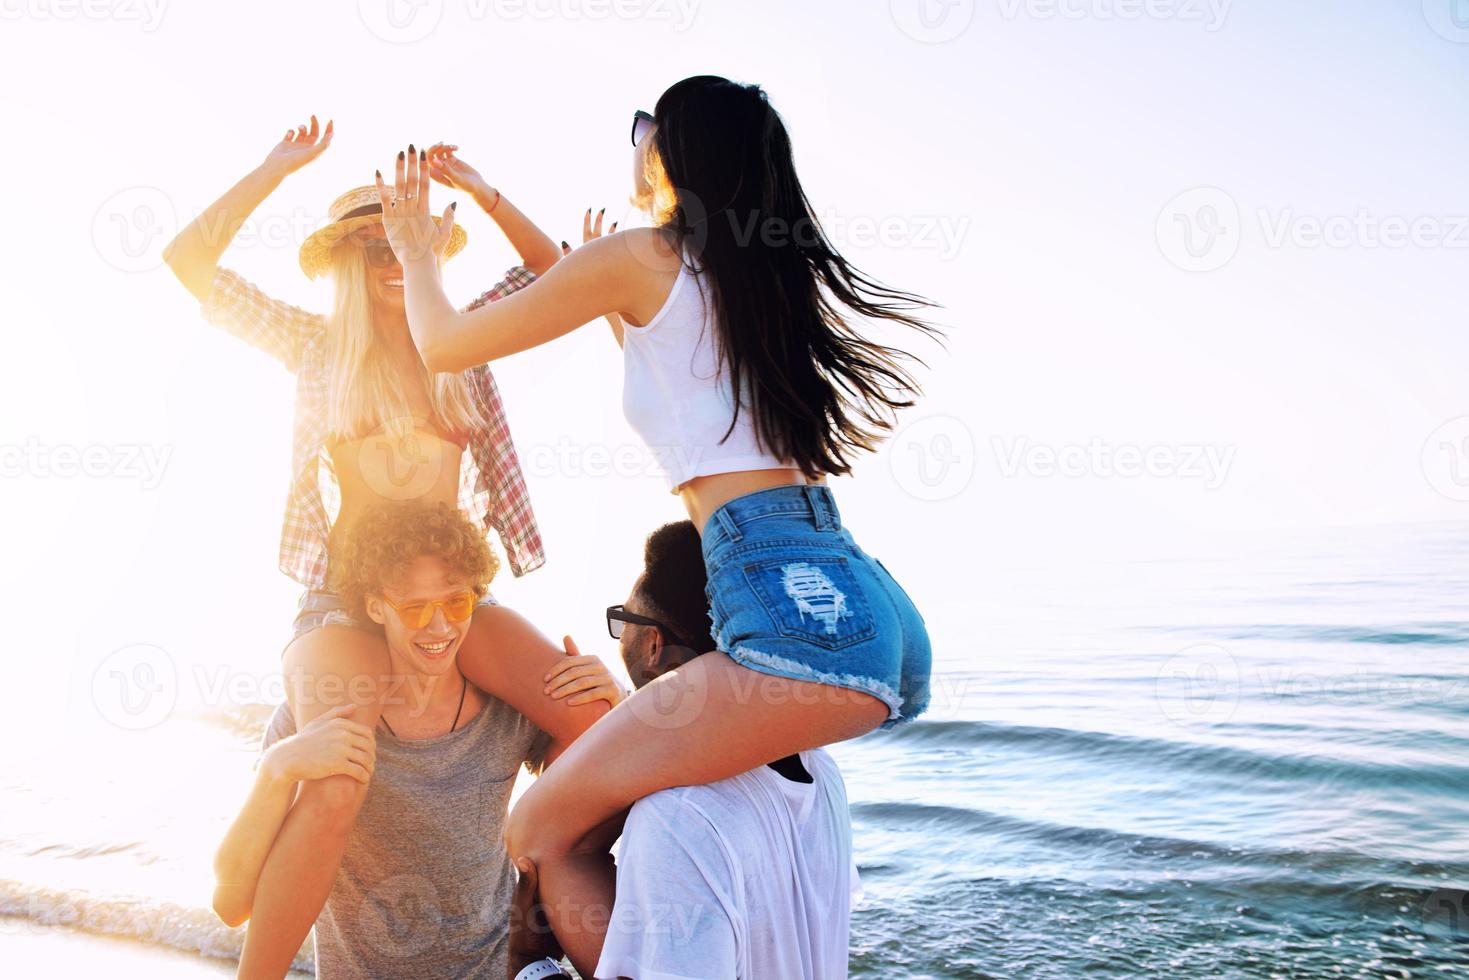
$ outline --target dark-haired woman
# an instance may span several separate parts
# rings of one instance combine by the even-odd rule
[[[451,234],[452,205],[436,227],[427,204],[428,179],[419,161],[400,157],[392,188],[379,176],[387,234],[404,267],[409,328],[429,370],[453,371],[535,347],[609,314],[621,315],[624,370],[623,407],[631,425],[670,462],[669,482],[701,532],[717,650],[641,689],[591,729],[521,800],[506,831],[512,856],[533,859],[550,923],[578,971],[593,976],[603,938],[576,910],[611,906],[615,873],[604,851],[588,843],[595,828],[652,791],[727,778],[791,754],[914,718],[927,706],[931,650],[923,621],[905,592],[844,528],[824,476],[849,473],[855,454],[872,449],[917,388],[900,351],[863,338],[848,317],[883,319],[934,334],[914,313],[925,301],[881,285],[853,268],[824,237],[797,178],[786,128],[760,88],[704,75],[677,83],[633,123],[635,202],[653,216],[654,226],[597,238],[565,258],[534,284],[490,306],[460,314],[443,294],[435,255]],[[463,670],[473,680],[478,665],[466,660]]]

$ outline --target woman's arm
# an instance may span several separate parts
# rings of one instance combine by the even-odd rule
[[[404,160],[400,154],[392,190],[378,173],[377,184],[384,210],[386,234],[405,272],[405,300],[411,332],[426,367],[432,372],[456,372],[542,344],[609,313],[620,313],[637,322],[657,311],[676,273],[679,260],[656,229],[639,229],[594,240],[558,262],[535,283],[501,300],[462,314],[447,300],[439,273],[439,258],[453,228],[453,204],[444,213],[442,223],[436,227],[428,209],[428,175],[419,158]],[[415,187],[414,197],[408,197],[405,188]]]
[[[313,114],[310,124],[289,131],[260,165],[245,176],[180,232],[163,250],[164,260],[187,289],[202,301],[207,301],[220,258],[246,219],[288,175],[316,158],[329,146],[333,135],[333,126],[330,120],[324,131],[319,131],[317,119]]]
[[[438,143],[426,150],[425,161],[429,166],[432,179],[448,187],[466,192],[495,221],[518,254],[524,266],[539,277],[558,261],[561,256],[553,240],[512,203],[486,181],[476,169],[456,156],[457,146]]]
[[[629,295],[629,277],[638,273],[620,260],[626,253],[615,236],[589,243],[561,260],[535,283],[495,303],[461,314],[448,300],[435,262],[420,257],[404,262],[405,298],[410,330],[427,368],[433,372],[456,372],[539,346],[610,313],[620,313],[626,304],[617,298]]]
[[[331,709],[314,718],[299,734],[289,735],[271,745],[262,755],[252,790],[215,854],[214,867],[216,882],[212,908],[227,925],[236,926],[249,919],[259,876],[295,796],[299,782],[341,774],[367,784],[375,767],[375,739],[371,728],[350,718],[357,705],[348,703]]]

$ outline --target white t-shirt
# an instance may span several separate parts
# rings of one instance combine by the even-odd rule
[[[852,856],[850,816],[841,772],[826,751],[814,750],[799,755],[813,783],[794,783],[766,766],[713,784],[675,788],[651,795],[632,806],[618,849],[616,902],[595,976],[607,980],[828,980],[847,977],[850,912],[861,892]]]

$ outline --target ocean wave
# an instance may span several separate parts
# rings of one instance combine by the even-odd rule
[[[82,891],[51,889],[0,878],[0,915],[20,917],[42,925],[71,927],[95,933],[145,941],[212,958],[238,960],[243,944],[245,929],[227,927],[211,910],[184,906],[130,894],[93,895]],[[314,971],[313,942],[309,939],[293,964],[293,969]]]
[[[1447,787],[1469,787],[1469,766],[1447,764],[1408,766],[1343,759],[1317,754],[1273,754],[1237,747],[1086,730],[998,724],[974,721],[921,721],[868,735],[863,744],[898,743],[906,747],[984,749],[1009,748],[1031,753],[1119,763],[1134,762],[1154,768],[1162,766],[1182,767],[1194,774],[1244,776],[1262,780],[1287,782],[1297,787],[1326,784],[1348,785],[1357,788],[1393,788],[1440,793]]]
[[[931,879],[871,893],[852,917],[852,977],[931,976],[1014,977],[1059,980],[1080,976],[1131,978],[1159,976],[1328,978],[1342,976],[1448,976],[1448,964],[1469,964],[1469,944],[1454,945],[1428,934],[1421,910],[1435,892],[1434,885],[1404,886],[1368,878],[1326,882],[1276,876],[1219,883],[1185,879],[1151,880],[1137,887],[1098,887],[1090,882],[1042,877],[1030,878]],[[942,950],[908,972],[918,950]]]
[[[1189,858],[1214,867],[1264,865],[1274,869],[1321,870],[1338,874],[1353,870],[1372,872],[1370,879],[1394,878],[1403,880],[1426,879],[1442,875],[1461,876],[1469,872],[1469,864],[1448,865],[1391,859],[1344,849],[1306,849],[1224,846],[1206,841],[1127,832],[1110,828],[1074,825],[1018,817],[971,808],[906,801],[854,803],[850,806],[854,819],[876,822],[886,829],[925,832],[984,833],[1012,840],[1025,839],[1050,845],[1073,847],[1097,857],[1122,852],[1134,857],[1170,859]]]
[[[1281,641],[1311,643],[1362,644],[1382,646],[1469,646],[1469,621],[1447,621],[1401,624],[1390,626],[1296,623],[1243,624],[1210,629],[1221,640]],[[1150,631],[1199,633],[1200,627],[1196,625],[1139,627]]]

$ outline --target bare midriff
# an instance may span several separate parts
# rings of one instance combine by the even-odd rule
[[[761,469],[694,477],[678,489],[691,520],[701,533],[709,517],[724,504],[739,496],[779,486],[798,485],[825,485],[825,478],[810,480],[798,469]]]
[[[356,439],[335,442],[328,446],[339,486],[341,505],[333,530],[340,534],[367,508],[386,501],[418,500],[457,506],[463,447],[424,425],[400,435],[379,433]]]

